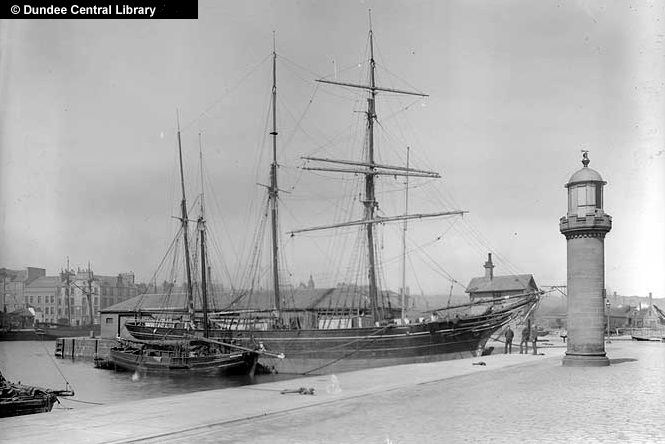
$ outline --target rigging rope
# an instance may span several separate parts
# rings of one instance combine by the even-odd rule
[[[159,264],[152,277],[150,281],[155,281],[155,291],[157,291],[156,285],[156,281],[157,275],[163,266],[167,258],[171,253],[174,248],[174,245],[178,243],[182,229],[182,226],[176,234]],[[134,307],[135,312],[142,306],[147,293],[150,289],[149,285],[137,301]]]
[[[260,67],[268,60],[272,57],[272,53],[268,55],[244,76],[240,80],[237,84],[226,90],[224,94],[218,98],[195,118],[193,120],[182,126],[181,132],[185,131],[198,121],[220,102],[227,96],[233,92],[238,88]]]

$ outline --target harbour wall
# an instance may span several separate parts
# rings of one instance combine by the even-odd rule
[[[56,339],[55,348],[55,356],[63,358],[86,358],[91,359],[97,356],[104,358],[109,356],[110,348],[119,344],[116,340],[112,339],[81,337],[73,338],[60,338]]]

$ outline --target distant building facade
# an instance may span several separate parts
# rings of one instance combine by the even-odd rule
[[[57,319],[59,323],[75,326],[91,324],[91,310],[93,323],[99,323],[99,316],[100,310],[134,297],[138,294],[138,287],[135,282],[135,277],[133,273],[122,273],[115,276],[109,276],[95,275],[92,271],[79,269],[76,273],[70,272],[68,277],[66,272],[61,273],[58,291]]]
[[[33,281],[46,275],[46,270],[41,268],[31,267],[24,268],[26,269],[17,270],[2,268],[0,270],[0,288],[2,291],[2,306],[0,309],[5,312],[12,312],[25,307],[27,303],[25,289]]]
[[[138,295],[138,287],[135,282],[135,277],[132,272],[122,273],[115,276],[104,276],[96,275],[91,271],[81,269],[68,272],[64,271],[58,276],[46,276],[46,270],[42,268],[29,267],[21,270],[0,268],[0,288],[2,296],[0,311],[7,313],[30,307],[36,322],[53,324],[58,323],[75,326],[82,325],[89,325],[91,321],[90,306],[92,306],[92,322],[99,323],[99,311]]]
[[[33,308],[35,313],[35,321],[45,323],[55,323],[57,320],[57,309],[58,305],[57,294],[58,285],[60,280],[59,276],[42,276],[29,283],[25,288],[25,306]]]

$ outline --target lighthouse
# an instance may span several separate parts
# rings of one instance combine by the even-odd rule
[[[583,151],[582,168],[575,172],[565,186],[568,193],[568,214],[560,219],[560,232],[565,236],[567,244],[567,318],[568,337],[567,350],[562,362],[564,366],[608,366],[610,362],[605,353],[604,330],[605,285],[604,268],[604,240],[612,225],[612,218],[603,211],[603,187],[606,183],[598,172],[588,167],[590,162],[587,151]]]

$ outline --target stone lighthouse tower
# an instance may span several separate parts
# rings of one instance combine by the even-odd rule
[[[611,230],[612,220],[603,210],[603,187],[606,183],[598,172],[588,167],[589,161],[587,152],[583,151],[582,168],[575,172],[565,186],[568,191],[568,214],[560,219],[560,231],[567,239],[567,317],[568,337],[567,350],[563,362],[563,366],[606,366],[610,364],[605,352],[604,333],[604,287],[604,237]]]

